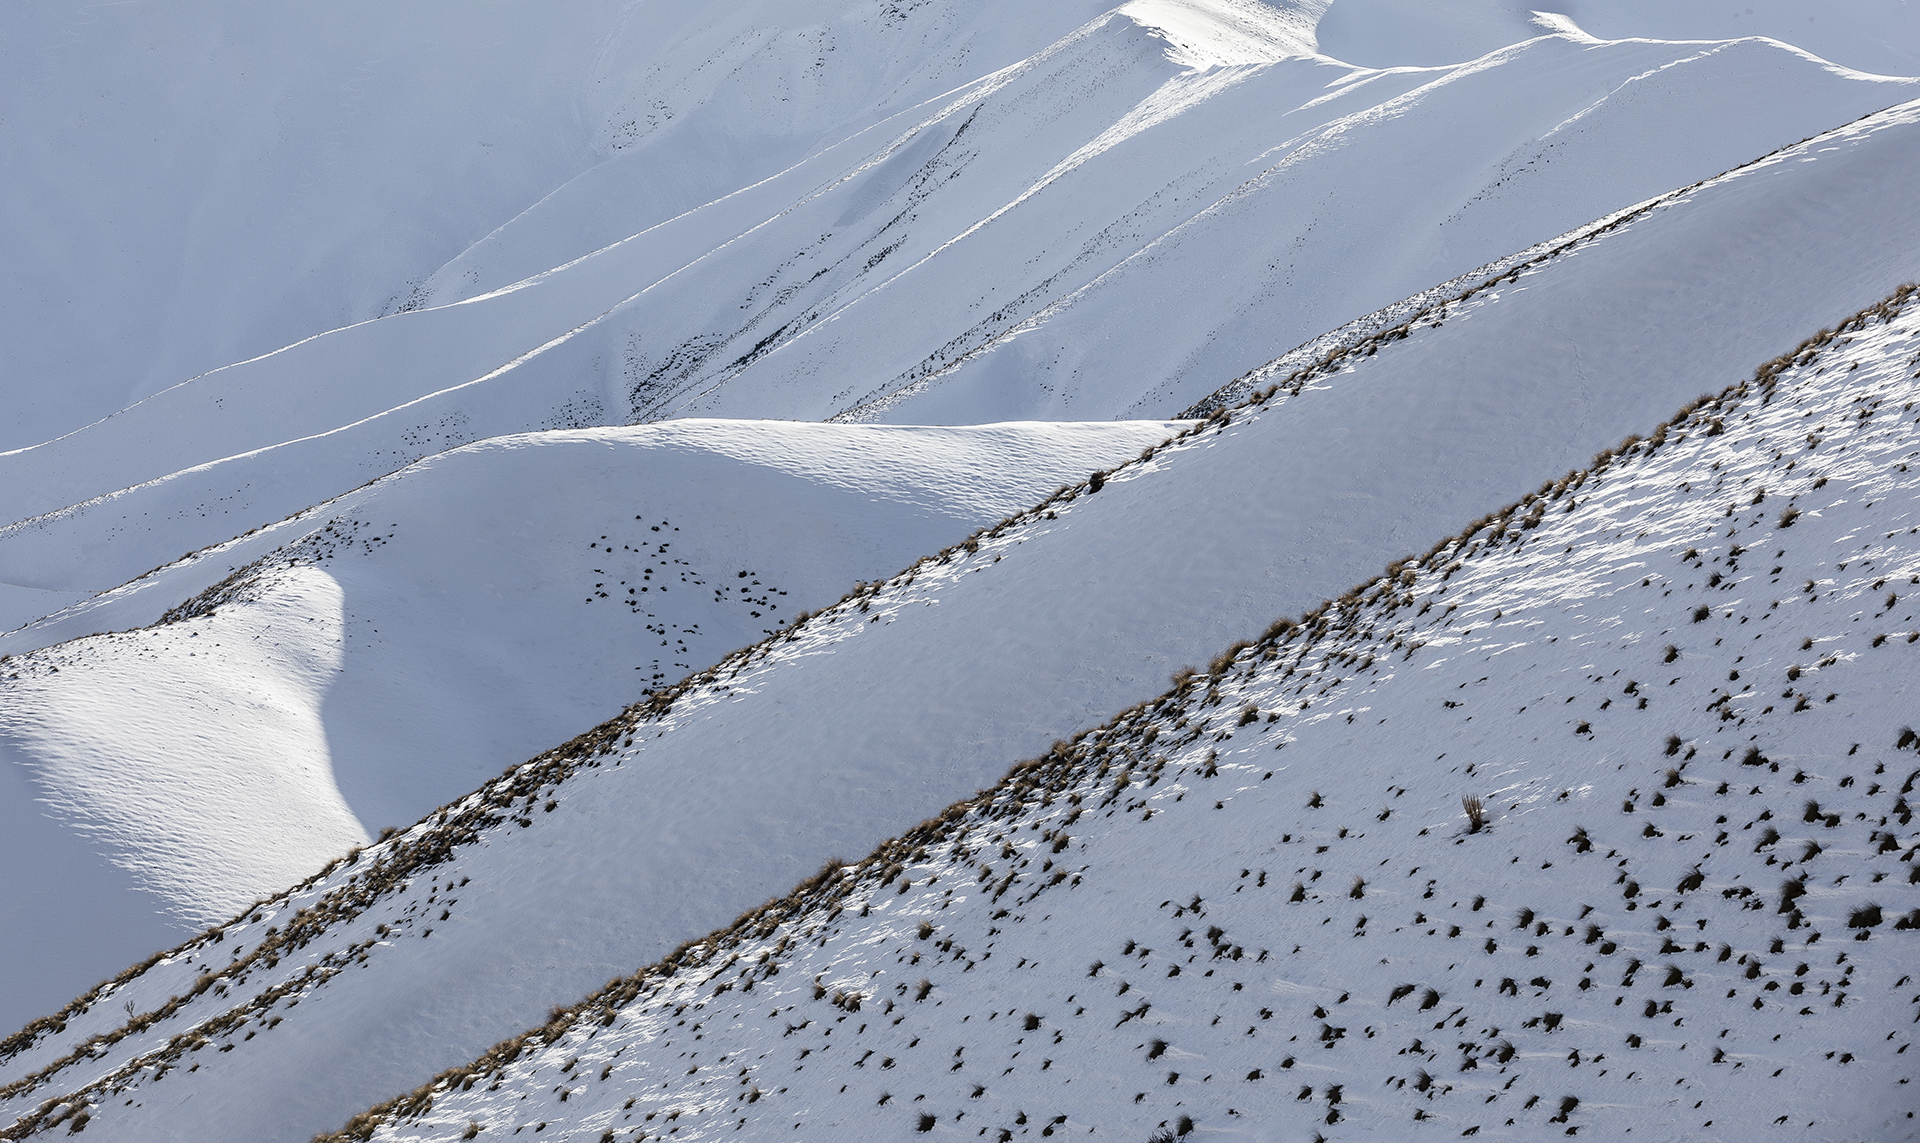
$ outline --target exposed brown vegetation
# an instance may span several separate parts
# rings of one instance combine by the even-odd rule
[[[243,958],[202,977],[192,991],[110,1033],[90,1038],[60,1060],[0,1091],[6,1097],[43,1085],[67,1065],[169,1017],[218,980],[240,980],[257,964],[271,969],[285,950],[301,948],[343,921],[350,920],[405,880],[450,858],[456,850],[512,814],[515,801],[542,794],[631,741],[638,727],[666,715],[680,697],[772,653],[775,642],[792,639],[804,624],[856,601],[908,583],[927,560],[883,583],[863,586],[817,616],[802,616],[792,627],[633,705],[615,718],[520,766],[373,850],[374,860],[319,896]],[[647,985],[681,969],[705,966],[737,934],[765,935],[808,910],[831,908],[852,883],[890,881],[927,846],[949,838],[965,817],[1001,817],[1088,763],[1087,738],[1139,720],[1177,699],[1194,681],[1190,672],[1167,696],[1123,710],[1098,731],[1084,731],[1039,758],[1015,765],[997,786],[951,806],[848,868],[836,859],[785,896],[748,911],[722,930],[683,944],[667,957],[567,1008],[556,1008],[547,1023],[499,1044],[471,1064],[445,1072],[422,1087],[354,1117],[333,1139],[366,1139],[378,1123],[424,1112],[438,1087],[498,1071],[530,1047],[552,1042],[581,1020],[608,1022]],[[1523,540],[1526,528],[1508,525],[1541,503],[1562,498],[1598,478],[1617,457],[1649,455],[1664,444],[1721,422],[1733,404],[1752,395],[1770,401],[1776,380],[1787,368],[1809,364],[1827,342],[1889,316],[1910,301],[1917,288],[1906,284],[1886,300],[1760,367],[1752,380],[1691,403],[1647,439],[1632,437],[1596,457],[1592,469],[1572,473],[1433,546],[1424,556],[1391,564],[1386,574],[1361,584],[1296,620],[1277,620],[1257,642],[1238,643],[1211,662],[1206,678],[1216,680],[1242,665],[1251,672],[1268,649],[1299,639],[1304,648],[1336,632],[1353,633],[1361,605],[1383,602],[1411,576],[1451,574],[1467,549]],[[53,1100],[0,1136],[20,1139],[135,1071],[170,1058],[313,979],[297,977],[145,1055],[84,1089]],[[0,1057],[22,1051],[157,962],[158,956],[95,989],[65,1009],[0,1042]],[[1075,498],[1076,490],[1065,487],[1041,504],[969,539],[989,538]],[[283,905],[361,858],[343,857],[271,904]],[[348,946],[305,972],[335,971],[372,944]],[[1462,798],[1472,833],[1485,827],[1485,810],[1477,796]],[[1180,433],[1184,437],[1231,424],[1230,412]],[[222,940],[224,925],[180,947],[176,953]],[[949,547],[931,562],[945,563],[957,549]]]

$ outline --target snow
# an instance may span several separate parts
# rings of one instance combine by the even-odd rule
[[[1423,1132],[1522,1139],[1565,1126],[1604,1137],[1790,1127],[1817,1139],[1910,1135],[1911,949],[1920,913],[1910,806],[1920,768],[1895,706],[1908,689],[1920,574],[1914,438],[1920,323],[1911,295],[1807,345],[1796,362],[1692,410],[1659,433],[1518,503],[1157,699],[1127,709],[818,885],[772,902],[654,968],[527,1024],[533,1033],[365,1124],[396,1140],[549,1130],[560,1138],[757,1135],[864,1130],[1144,1136],[1160,1127],[1261,1137],[1404,1138]],[[243,1077],[303,1040],[302,1098],[333,1079],[315,1043],[364,1059],[367,991],[515,901],[523,918],[582,873],[555,845],[610,842],[666,825],[646,809],[675,778],[659,754],[835,642],[863,642],[873,613],[901,616],[1022,558],[1043,515],[826,614],[789,648],[731,663],[657,716],[628,719],[561,769],[505,780],[361,862],[454,846],[325,935],[329,952],[288,952],[335,975],[260,1002],[134,1062],[117,1046],[85,1066],[112,1079],[87,1094],[90,1120],[121,1138],[162,1138],[245,1115]],[[327,907],[317,890],[233,924],[126,986],[136,1009],[250,942],[289,907]],[[36,1086],[13,1095],[52,1128],[79,1105]],[[1230,446],[1238,423],[1171,449],[1165,467]],[[1106,488],[1052,509],[1065,522],[1101,505]],[[258,996],[260,963],[218,970]],[[1488,826],[1470,828],[1461,794],[1484,797]],[[422,1018],[447,1021],[443,991]]]
[[[1514,5],[1486,3],[1424,4],[1414,0],[1334,0],[1314,27],[1318,49],[1333,57],[1363,66],[1380,68],[1441,66],[1472,60],[1515,43],[1563,29],[1560,21],[1543,12],[1526,10]]]
[[[3,1023],[20,1024],[134,960],[271,896],[387,827],[407,824],[539,750],[613,714],[646,689],[675,681],[870,579],[1023,508],[1061,484],[1124,461],[1182,426],[1173,423],[1031,424],[929,429],[694,421],[503,438],[447,453],[273,527],[173,565],[1,640],[0,759],[27,795],[6,799],[1,834],[41,836],[55,820],[113,868],[68,876],[54,869],[8,882],[0,900],[7,943]],[[85,926],[62,938],[39,930],[44,884],[65,882],[124,929],[109,938]],[[41,843],[24,841],[12,857],[26,864]]]
[[[0,1134],[94,1127],[120,1139],[300,1140],[543,1023],[464,1081],[356,1121],[398,1139],[526,1132],[587,1139],[855,1132],[1383,1138],[1790,1130],[1812,1138],[1910,1137],[1906,942],[1919,924],[1903,718],[1920,551],[1912,542],[1914,307],[1799,340],[1884,297],[1917,264],[1920,34],[1909,0],[1559,3],[1536,12],[1478,0],[1135,0],[1124,5],[832,0],[247,11],[28,1],[0,13],[0,156],[8,156],[0,313],[0,829],[0,1024],[50,1012],[93,979],[121,974],[0,1045]],[[1780,353],[1798,361],[1618,456],[1589,457]],[[1533,486],[1540,494],[1388,583],[1379,570]],[[1308,638],[1267,628],[1361,582]],[[1212,671],[1147,707],[1170,673],[1213,660]],[[1484,796],[1492,827],[1464,829],[1459,796]],[[833,854],[861,864],[792,888]]]
[[[0,631],[11,631],[43,616],[49,615],[70,605],[84,602],[92,593],[81,591],[59,591],[0,583]]]
[[[406,875],[367,871],[388,890],[269,967],[253,960],[238,994],[207,1009],[192,1003],[85,1063],[86,1075],[103,1075],[232,1004],[279,1003],[259,989],[292,981],[303,999],[270,1034],[139,1093],[131,1137],[217,1120],[237,1138],[300,1138],[392,1092],[396,1074],[430,1075],[537,1021],[556,997],[578,996],[788,888],[830,852],[858,854],[1047,747],[1048,742],[1159,690],[1166,675],[1364,578],[1389,555],[1410,552],[1632,431],[1644,433],[1696,393],[1739,381],[1758,359],[1883,292],[1915,241],[1880,198],[1906,186],[1920,110],[1909,106],[1842,130],[1667,202],[1425,318],[1407,335],[1355,353],[1297,397],[1284,397],[1112,474],[1102,487],[917,568],[746,662],[734,658],[660,717],[637,723],[630,745],[550,788],[551,761],[480,796],[513,802],[482,825],[476,799],[454,804],[443,817],[455,849]],[[350,866],[99,999],[154,1012],[208,964],[255,947],[298,908],[322,909]],[[6,1063],[9,1083],[53,1062],[76,1041],[120,1024],[113,1015],[79,1016]],[[1834,217],[1884,217],[1869,243],[1836,242]],[[407,914],[432,938],[361,946]],[[254,1096],[265,1077],[298,1073],[302,1084],[265,1107]],[[434,853],[437,816],[405,836]],[[1451,776],[1420,805],[1446,805],[1460,792]],[[52,1094],[37,1084],[13,1097],[22,1108]]]
[[[1789,0],[1755,0],[1730,7],[1698,0],[1603,0],[1561,0],[1552,10],[1565,13],[1594,35],[1609,38],[1626,36],[1681,40],[1721,39],[1757,36],[1791,44],[1843,66],[1879,74],[1910,75],[1920,69],[1920,25],[1913,0],[1836,0],[1812,9]]]
[[[502,434],[693,415],[938,423],[1162,417],[1340,323],[1605,215],[1920,93],[1915,82],[1843,70],[1777,42],[1598,41],[1574,30],[1538,37],[1449,68],[1373,70],[1314,54],[1299,10],[1213,0],[1145,0],[1107,12],[1059,13],[994,32],[995,49],[967,70],[944,54],[993,15],[918,8],[902,26],[868,8],[842,34],[811,30],[774,54],[786,60],[808,36],[830,39],[833,98],[779,131],[808,142],[765,146],[737,101],[791,102],[786,67],[753,67],[752,82],[703,89],[678,68],[618,74],[649,92],[678,74],[701,109],[636,138],[606,163],[717,171],[737,181],[656,200],[611,174],[579,177],[457,259],[463,268],[400,313],[341,303],[290,344],[233,342],[234,363],[171,386],[143,386],[139,403],[0,461],[0,582],[43,590],[102,591],[188,551],[273,522],[429,454]],[[893,37],[923,21],[933,73],[867,93],[874,76],[839,78],[838,67],[903,51]],[[718,28],[694,32],[679,11],[660,27],[719,52]],[[708,161],[716,139],[765,157],[757,166]],[[739,69],[749,36],[708,62]],[[635,201],[614,231],[585,221]],[[596,94],[631,110],[640,90]]]
[[[1489,0],[1458,0],[1440,5],[1412,0],[1333,0],[1314,27],[1319,51],[1350,62],[1375,67],[1432,66],[1472,59],[1530,36],[1574,28],[1601,39],[1722,40],[1761,37],[1791,45],[1850,69],[1889,75],[1920,73],[1920,26],[1912,0],[1839,0],[1813,8],[1786,0],[1761,0],[1732,6],[1700,0],[1556,0],[1533,9]]]
[[[10,172],[0,250],[8,267],[0,347],[0,451],[64,434],[186,379],[329,330],[540,273],[777,172],[823,143],[1018,59],[1100,11],[1099,5],[940,4],[903,23],[880,4],[822,0],[792,3],[621,5],[575,0],[538,8],[441,0],[400,9],[361,0],[285,12],[213,3],[186,13],[148,3],[97,5],[28,0],[0,11],[0,147]],[[817,67],[823,49],[843,66]]]
[[[387,6],[352,0],[308,12],[207,4],[187,15],[143,2],[90,7],[60,0],[22,0],[0,12],[0,147],[10,170],[0,252],[9,268],[0,334],[0,451],[65,434],[178,382],[342,326],[477,295],[549,270],[769,177],[832,143],[1028,58],[1108,9],[1107,3],[883,3],[858,0],[620,5],[574,0],[534,12],[499,3]],[[1920,74],[1912,0],[1835,0],[1812,11],[1790,0],[1723,5],[1696,0],[1558,0],[1554,29],[1574,26],[1603,39],[1725,40],[1763,35],[1859,72]],[[1207,4],[1204,19],[1271,25],[1295,55],[1317,51],[1359,67],[1460,64],[1547,30],[1511,6],[1479,0],[1417,5],[1396,0],[1306,0],[1268,5]],[[1724,169],[1759,152],[1725,154],[1709,124],[1699,137]],[[561,331],[542,321],[518,331],[526,349]],[[1547,236],[1508,234],[1508,250]],[[715,244],[740,233],[723,227],[708,234]]]

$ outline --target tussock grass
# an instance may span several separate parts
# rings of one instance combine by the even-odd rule
[[[789,893],[745,912],[725,928],[682,944],[668,956],[572,1005],[555,1008],[545,1023],[502,1042],[469,1064],[448,1070],[422,1086],[357,1115],[327,1140],[365,1140],[379,1124],[426,1113],[436,1091],[498,1072],[527,1050],[556,1041],[581,1022],[608,1023],[644,989],[679,971],[711,965],[740,934],[763,936],[809,911],[837,910],[851,886],[887,883],[968,819],[999,818],[1061,787],[1065,778],[1091,765],[1091,745],[1181,701],[1199,677],[1189,670],[1176,677],[1172,692],[1117,713],[1105,726],[1056,743],[1044,756],[1014,765],[1000,783],[907,830],[852,866],[835,859]],[[681,696],[718,680],[727,669],[761,658],[819,616],[805,616],[782,632],[635,704],[607,722],[531,760],[397,836],[337,862],[270,904],[281,905],[351,865],[353,869],[244,957],[196,982],[194,993],[101,1036],[1,1093],[10,1095],[39,1086],[93,1050],[153,1026],[221,979],[237,981],[256,965],[271,968],[285,950],[303,947],[421,871],[432,868],[509,816],[516,802],[551,792],[571,775],[632,741],[638,727],[667,715]],[[1648,438],[1631,437],[1595,458],[1593,468],[1563,477],[1430,548],[1296,619],[1276,621],[1258,641],[1238,643],[1213,660],[1203,681],[1216,681],[1241,668],[1254,670],[1268,650],[1282,644],[1306,645],[1359,630],[1362,606],[1384,606],[1408,576],[1449,576],[1468,552],[1523,540],[1526,529],[1508,527],[1541,503],[1571,494],[1623,456],[1645,455],[1716,423],[1713,414],[1748,396],[1770,401],[1775,380],[1789,367],[1810,363],[1826,343],[1889,316],[1910,300],[1917,288],[1908,284],[1878,304],[1760,367],[1752,379],[1690,404]],[[165,1063],[294,987],[309,987],[365,950],[349,945],[292,980],[134,1060],[128,1067]],[[0,1136],[20,1139],[128,1073],[126,1068],[55,1101]],[[0,1045],[8,1055],[66,1027],[58,1015],[37,1022]],[[977,534],[991,538],[1019,521],[1039,518],[1078,494],[1067,487],[1037,507]],[[157,956],[62,1010],[70,1018],[155,963]],[[930,561],[923,560],[901,575],[856,593],[865,599],[907,582]],[[1486,809],[1477,795],[1462,797],[1472,833],[1486,827]],[[1856,913],[1863,936],[1882,920],[1877,907],[1863,904]],[[1224,430],[1233,418],[1228,412],[1179,435]],[[192,950],[222,940],[223,925],[174,951]],[[856,598],[851,594],[818,615],[831,616]],[[1770,764],[1755,748],[1742,764]],[[1920,741],[1910,729],[1897,743],[1902,749]],[[1304,887],[1296,882],[1292,900],[1304,900]],[[954,548],[931,560],[946,563]]]

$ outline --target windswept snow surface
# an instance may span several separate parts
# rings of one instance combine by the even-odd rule
[[[1920,309],[1906,293],[1728,392],[1306,616],[1014,772],[998,787],[757,913],[535,1026],[535,1032],[359,1124],[395,1140],[538,1132],[565,1139],[924,1132],[1000,1139],[1062,1131],[1132,1139],[1195,1126],[1259,1137],[1528,1139],[1567,1127],[1606,1138],[1791,1129],[1796,1138],[1898,1138],[1911,1134],[1912,942],[1920,940],[1915,736],[1902,722],[1920,630],[1920,427]],[[789,643],[730,661],[663,711],[635,715],[478,793],[305,891],[256,911],[107,994],[9,1061],[6,1093],[26,1115],[16,1138],[87,1116],[119,1139],[276,1137],[257,1116],[261,1080],[303,1061],[292,1102],[312,1104],[374,1050],[374,1030],[353,1023],[419,964],[436,964],[432,1001],[389,1022],[449,1024],[449,987],[473,987],[474,961],[445,946],[506,943],[500,910],[586,931],[598,913],[552,900],[585,884],[590,852],[625,864],[658,845],[663,790],[736,764],[777,774],[767,758],[672,762],[675,743],[721,724],[827,645],[855,646],[1030,559],[1036,523],[1015,526],[820,616]],[[1244,418],[1164,452],[1168,470],[1245,438]],[[56,1053],[119,1024],[125,1010],[146,1026],[48,1073]],[[1118,481],[1050,508],[1060,531],[1099,511]],[[792,777],[783,792],[831,815],[851,791]],[[1483,798],[1486,828],[1462,820],[1461,794]],[[751,817],[751,800],[729,797],[708,816]]]
[[[44,590],[101,591],[177,555],[285,517],[428,454],[500,434],[691,415],[938,423],[1165,416],[1325,330],[1478,266],[1920,92],[1919,82],[1845,70],[1775,41],[1599,41],[1570,26],[1443,67],[1373,70],[1311,53],[1317,10],[1228,0],[1139,0],[1108,12],[1046,4],[1046,17],[954,3],[851,7],[843,21],[778,32],[819,5],[762,27],[769,5],[729,6],[721,24],[699,30],[689,9],[634,8],[592,74],[618,72],[580,100],[609,116],[592,145],[618,152],[466,252],[404,311],[314,323],[309,339],[186,381],[61,438],[0,456],[0,583]],[[623,180],[679,171],[721,171],[720,182],[649,196]],[[635,71],[626,46],[655,29],[685,54]],[[745,108],[793,108],[774,130]],[[928,73],[898,71],[900,58],[930,61]]]
[[[1693,395],[1737,382],[1760,356],[1791,349],[1795,336],[1869,303],[1915,263],[1920,224],[1889,208],[1874,244],[1837,245],[1833,219],[1862,217],[1860,194],[1897,194],[1916,155],[1920,108],[1908,107],[1832,134],[1690,193],[1441,309],[1327,367],[1300,396],[1283,396],[1110,475],[1100,490],[1032,514],[1009,530],[916,568],[744,663],[735,660],[632,730],[631,752],[596,756],[591,797],[549,795],[550,760],[488,793],[490,826],[461,810],[430,843],[433,907],[408,899],[430,939],[363,947],[374,935],[366,898],[324,896],[353,871],[343,869],[213,948],[192,950],[105,1000],[155,1012],[208,962],[246,949],[254,975],[240,994],[172,1010],[58,1079],[15,1090],[21,1110],[123,1065],[128,1057],[281,983],[296,991],[343,970],[353,985],[313,991],[272,1035],[167,1077],[167,1105],[193,1091],[192,1116],[238,1138],[301,1138],[391,1091],[394,1076],[455,1065],[547,1010],[786,889],[830,853],[858,854],[1071,731],[1162,688],[1167,674],[1365,577],[1391,554],[1420,550],[1452,528],[1633,432],[1647,432]],[[64,1028],[13,1055],[2,1083],[34,1073],[121,1021],[67,1013]],[[368,868],[373,890],[430,873],[417,866]],[[303,1081],[262,1102],[265,1077],[294,1074]],[[182,1110],[127,1129],[163,1138]],[[588,751],[626,744],[617,724]],[[289,911],[314,908],[290,930]]]
[[[0,520],[0,629],[52,615],[0,640],[0,859],[19,872],[0,916],[1,1024],[42,1010],[191,925],[217,918],[761,632],[790,605],[826,601],[1165,433],[1166,424],[938,431],[685,423],[647,431],[591,427],[694,414],[956,424],[1011,418],[1161,417],[1283,382],[1267,403],[898,580],[677,698],[671,713],[589,743],[592,799],[546,782],[580,761],[580,741],[506,784],[145,971],[0,1047],[0,1098],[31,1127],[49,1097],[115,1074],[138,1077],[116,1138],[301,1139],[785,888],[831,852],[857,854],[1225,645],[1354,581],[1881,295],[1920,263],[1920,110],[1907,103],[1621,217],[1616,211],[1916,94],[1909,0],[1824,6],[1799,38],[1800,5],[1564,4],[1534,13],[1481,2],[1140,0],[1124,5],[856,1],[378,8],[350,1],[320,14],[20,3],[0,14],[0,148],[10,175],[0,238]],[[1184,1113],[1144,1101],[1091,1122],[1180,1129]],[[1336,1085],[1299,1103],[1332,1126],[1358,1118]],[[1580,1105],[1663,1124],[1632,1090]],[[1346,354],[1288,385],[1307,344]],[[248,1034],[171,1072],[173,1058],[245,1026]],[[952,1108],[904,1124],[958,1127]],[[1449,282],[1492,265],[1500,282]]]
[[[404,826],[548,745],[607,718],[645,690],[675,680],[839,597],[854,581],[879,577],[1168,437],[1180,424],[1011,425],[929,429],[680,420],[656,426],[546,433],[484,442],[442,455],[271,528],[169,567],[0,641],[0,765],[15,788],[0,806],[9,875],[0,891],[0,1023],[12,1029],[129,963],[292,885],[387,826]],[[48,929],[46,893],[59,886],[121,930]],[[43,835],[54,828],[71,836],[43,858]]]
[[[64,591],[25,587],[0,582],[0,632],[11,631],[41,617],[49,615],[70,605],[84,602],[94,593],[82,591]]]

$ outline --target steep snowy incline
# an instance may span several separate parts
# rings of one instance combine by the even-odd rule
[[[578,994],[788,886],[830,852],[857,852],[988,781],[1012,758],[1036,756],[1054,736],[1157,690],[1168,673],[1360,579],[1394,554],[1423,548],[1441,531],[1634,431],[1645,432],[1694,394],[1737,381],[1752,360],[1791,347],[1784,329],[1810,328],[1872,300],[1920,246],[1890,212],[1871,251],[1834,241],[1832,218],[1861,218],[1851,195],[1905,185],[1920,109],[1907,108],[1798,147],[1754,170],[1707,185],[1434,309],[1325,365],[1296,397],[1278,393],[1210,429],[1087,483],[991,535],[923,563],[742,660],[737,657],[654,700],[635,729],[642,757],[576,807],[607,826],[588,831],[552,827],[570,801],[545,794],[547,778],[625,740],[621,723],[548,756],[420,835],[405,860],[353,881],[371,893],[457,851],[475,887],[458,892],[461,920],[397,951],[358,948],[358,929],[332,927],[371,906],[345,870],[276,907],[268,953],[250,936],[252,984],[218,1003],[223,1011],[309,972],[326,975],[354,963],[354,989],[303,1002],[281,1036],[251,1046],[245,1068],[209,1073],[199,1102],[241,1138],[296,1138],[373,1101],[399,1068],[451,1066],[539,1016],[555,995]],[[38,1071],[111,1025],[73,1012],[22,1042],[0,1083]],[[207,1015],[195,1004],[165,1012],[86,1061],[86,1075],[101,1075]],[[139,982],[136,1011],[158,1011],[198,973],[200,951]],[[300,1072],[309,1081],[268,1108],[255,1098],[263,1077]],[[1731,259],[1721,235],[1746,234],[1753,244]],[[544,855],[537,876],[521,864],[531,845]]]
[[[847,870],[837,861],[801,887],[549,1018],[433,1084],[353,1120],[349,1137],[446,1138],[532,1129],[575,1140],[849,1128],[1126,1135],[1208,1126],[1392,1139],[1423,1131],[1523,1139],[1560,1124],[1609,1136],[1806,1123],[1818,1138],[1890,1137],[1906,1127],[1911,948],[1920,919],[1911,807],[1920,767],[1897,707],[1912,700],[1919,517],[1920,319],[1911,288],[1767,365],[1755,376],[1362,585],[1177,679],[1175,690],[1066,741]],[[9,1080],[22,1138],[78,1117],[135,1140],[227,1123],[305,1040],[299,1099],[331,1084],[311,1046],[367,1054],[366,993],[398,964],[436,958],[510,897],[528,911],[583,871],[555,842],[626,847],[670,773],[657,754],[735,692],[760,693],[791,651],[777,647],[735,658],[688,690],[544,757],[359,859],[371,863],[262,909],[67,1014],[62,1040],[112,1029],[115,1000],[144,1015],[112,1039],[83,1042],[92,1059]],[[919,569],[921,583],[991,573],[1031,542],[1017,525]],[[915,603],[919,585],[893,582],[814,620],[849,634]],[[1064,521],[1095,507],[1111,485],[1048,509]],[[48,1064],[48,1036],[15,1059]]]
[[[391,309],[419,278],[595,160],[582,131],[571,129],[573,89],[609,28],[610,5],[572,0],[515,15],[501,6],[475,19],[474,6],[437,0],[399,10],[362,0],[269,12],[231,2],[172,7],[26,0],[0,10],[0,155],[6,155],[8,209],[0,213],[0,258],[9,268],[0,297],[0,451],[64,434],[183,379]]]
[[[327,1138],[418,1142],[536,1133],[563,1140],[878,1138],[1185,1137],[1532,1140],[1550,1135],[1911,1139],[1920,1098],[1912,1089],[1920,946],[1920,742],[1911,726],[1920,609],[1920,311],[1912,288],[1724,394],[1303,618],[1227,650],[1205,672],[1016,768],[998,785],[624,979]],[[185,1106],[135,1072],[85,1100],[97,1121],[150,1134]],[[406,944],[423,922],[394,916],[383,938]]]
[[[439,456],[283,523],[168,567],[28,629],[0,637],[0,766],[17,795],[0,804],[10,868],[36,870],[0,888],[0,1023],[13,1028],[136,959],[295,883],[386,826],[404,825],[534,753],[608,717],[647,689],[677,680],[869,580],[1165,439],[1179,424],[1014,425],[932,429],[683,421],[654,426],[540,434],[485,442]],[[61,937],[40,923],[49,889],[59,889],[64,907],[117,921],[115,936],[81,925]],[[40,857],[49,829],[68,837]]]
[[[1224,0],[1143,0],[1093,21],[1022,62],[816,153],[799,165],[569,265],[499,291],[338,331],[186,383],[61,440],[0,457],[0,520],[33,520],[0,533],[0,581],[41,589],[99,590],[178,554],[282,517],[425,455],[492,434],[690,414],[817,419],[837,414],[963,424],[1012,417],[1101,418],[1183,408],[1228,379],[1340,323],[1596,217],[1914,94],[1914,84],[1837,70],[1777,44],[1600,43],[1570,31],[1446,70],[1373,72],[1298,53],[1288,17]]]
[[[948,0],[912,6],[815,0],[799,7],[759,1],[732,7],[719,23],[698,3],[648,4],[605,35],[597,68],[608,71],[576,98],[598,112],[592,145],[611,155],[580,187],[564,187],[446,267],[434,285],[366,271],[397,296],[331,311],[264,345],[249,337],[233,351],[269,354],[265,362],[242,362],[243,383],[227,368],[174,389],[158,384],[127,393],[149,399],[72,439],[39,449],[2,484],[0,514],[10,521],[194,465],[341,427],[513,364],[700,258],[749,235],[794,205],[872,167],[898,135],[957,97],[982,98],[1022,73],[1060,71],[1056,42],[1104,8],[1085,0],[1007,16],[1013,0],[984,5]],[[616,347],[607,360],[560,379],[479,429],[434,419],[394,426],[368,461],[388,463],[433,427],[459,442],[512,431],[628,420],[623,388],[596,374],[620,375],[623,353]],[[1065,66],[1120,88],[1061,123],[1059,96],[1028,112],[1027,126],[1054,133],[1033,147],[1044,171],[1180,67],[1164,59],[1167,44],[1068,53]],[[1257,46],[1264,59],[1311,48],[1293,32],[1300,19],[1244,0],[1196,0],[1224,38]],[[740,294],[820,235],[786,230],[748,243],[749,269],[727,263],[711,288]],[[522,279],[574,263],[612,242],[620,251],[562,278],[564,289],[515,290]],[[990,210],[1036,173],[1015,167],[967,193],[987,195]],[[3,375],[26,409],[55,367]],[[428,318],[420,310],[503,292],[509,300]],[[245,186],[278,210],[272,163]],[[647,330],[647,341],[672,345],[707,330]],[[369,259],[404,258],[403,244],[370,241]],[[516,103],[512,114],[473,98],[472,105],[513,121],[539,114]],[[405,147],[405,127],[399,137],[361,140],[368,147]],[[75,446],[86,455],[78,475],[61,471]],[[202,300],[193,283],[174,291],[184,306]],[[65,479],[88,482],[58,495],[41,486]],[[236,242],[250,230],[238,220],[221,233]],[[290,355],[271,351],[331,331]],[[554,170],[553,162],[526,155],[530,171]],[[1174,22],[1183,22],[1187,4],[1168,0]],[[502,13],[502,32],[531,17]],[[558,137],[583,135],[572,114]],[[270,293],[247,277],[244,298]],[[306,133],[269,116],[265,128]],[[444,13],[422,9],[418,17],[448,23]],[[36,327],[17,340],[29,346],[44,333]],[[224,266],[242,254],[204,254]],[[194,325],[185,313],[167,315],[171,324]],[[350,12],[333,17],[350,28],[358,17]],[[1102,77],[1115,66],[1136,76]]]
[[[634,419],[630,390],[644,375],[639,358],[659,354],[705,360],[736,337],[763,340],[757,295],[788,296],[793,290],[763,284],[801,258],[811,296],[847,288],[876,267],[865,264],[890,241],[884,221],[865,217],[911,192],[915,168],[934,158],[984,103],[1006,152],[941,197],[945,211],[919,228],[923,245],[944,240],[1011,198],[1162,85],[1205,62],[1170,60],[1171,45],[1134,19],[1110,15],[1024,62],[818,153],[811,159],[550,273],[440,308],[408,312],[327,334],[173,388],[66,438],[0,456],[0,517],[12,522],[66,507],[169,520],[167,544],[201,518],[202,544],[285,515],[425,455],[479,438],[534,428],[573,427]],[[1218,39],[1242,58],[1257,47],[1273,56],[1285,46],[1238,27],[1233,0],[1219,0]],[[138,574],[145,551],[117,543],[105,565],[96,557],[84,575]],[[57,588],[76,574],[27,563],[20,583]],[[130,487],[106,506],[82,503]],[[714,334],[709,321],[744,327]]]
[[[83,591],[71,591],[26,587],[0,582],[0,632],[7,632],[72,605],[83,603],[94,593]]]

